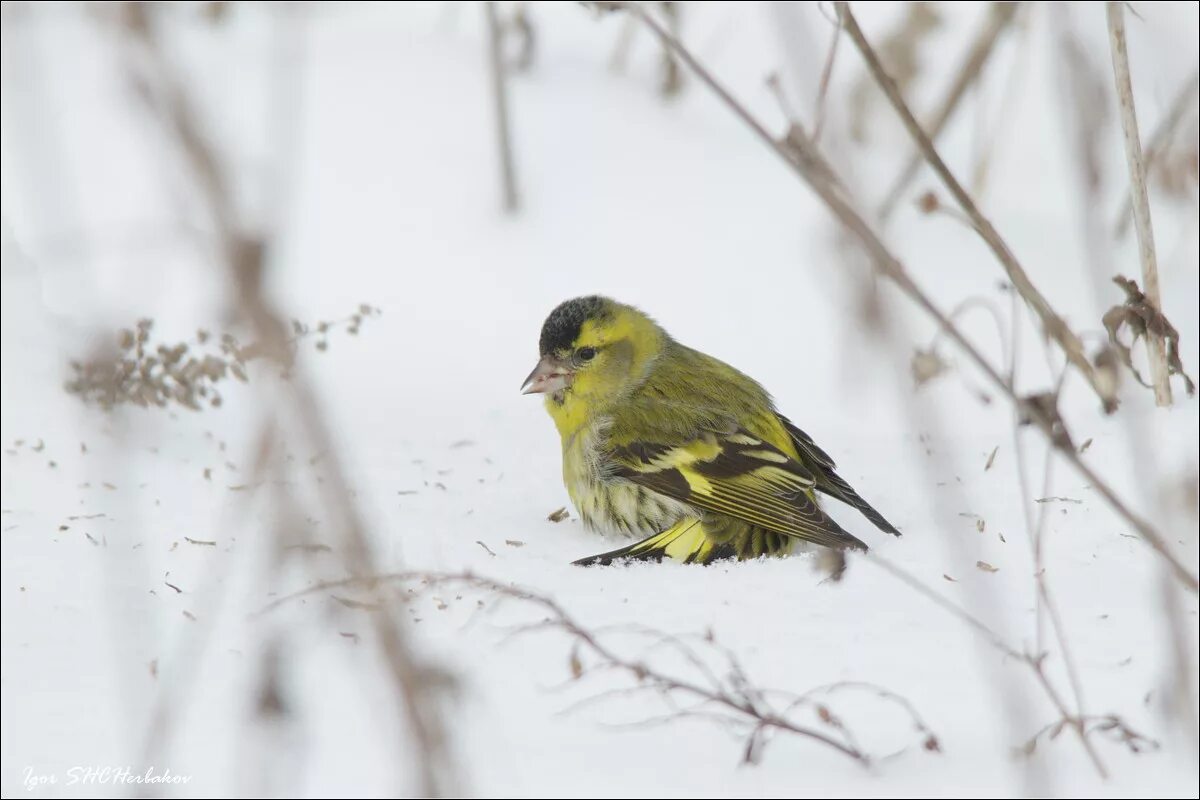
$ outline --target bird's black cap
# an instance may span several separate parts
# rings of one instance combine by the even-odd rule
[[[553,352],[569,349],[578,337],[585,321],[607,315],[611,302],[607,298],[592,295],[564,301],[553,310],[546,319],[542,328],[539,343],[540,355],[546,355]]]

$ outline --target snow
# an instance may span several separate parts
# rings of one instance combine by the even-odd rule
[[[736,365],[768,386],[783,411],[837,459],[843,475],[906,534],[895,541],[833,502],[829,510],[878,554],[979,616],[1020,651],[1036,650],[1034,565],[1024,523],[1009,407],[955,356],[956,371],[914,392],[906,360],[935,330],[888,285],[878,290],[892,328],[883,338],[863,320],[858,265],[838,252],[827,213],[803,185],[696,81],[669,103],[654,91],[659,52],[639,33],[624,74],[607,67],[622,18],[596,17],[572,4],[531,4],[539,49],[534,69],[512,79],[512,116],[522,211],[502,215],[481,12],[474,4],[313,6],[281,36],[263,8],[236,8],[224,26],[184,25],[172,53],[200,77],[206,118],[234,169],[247,216],[279,224],[270,288],[288,316],[311,322],[345,316],[364,301],[383,310],[355,338],[335,330],[326,354],[304,344],[299,367],[317,386],[383,570],[467,571],[547,595],[627,654],[645,646],[626,627],[714,638],[737,655],[756,685],[795,692],[846,680],[876,683],[908,699],[936,734],[942,753],[925,752],[906,715],[865,693],[834,694],[827,702],[872,754],[896,754],[867,769],[822,746],[779,733],[754,766],[739,764],[745,742],[701,719],[627,726],[671,711],[656,694],[575,704],[631,683],[583,654],[584,676],[572,681],[570,639],[555,631],[513,632],[545,612],[475,590],[435,587],[397,607],[419,653],[457,678],[446,709],[457,791],[486,796],[1085,795],[1196,796],[1197,747],[1163,702],[1172,668],[1160,561],[1067,465],[1056,465],[1049,491],[1041,492],[1044,447],[1036,433],[1022,433],[1034,493],[1078,499],[1047,504],[1045,573],[1069,635],[1089,714],[1115,713],[1163,746],[1137,755],[1101,735],[1093,740],[1112,777],[1101,782],[1069,731],[1021,759],[1013,751],[1058,715],[1025,666],[995,650],[962,622],[868,561],[853,558],[841,583],[826,582],[811,556],[700,568],[669,564],[581,570],[569,562],[615,545],[548,513],[566,504],[557,437],[538,401],[517,392],[535,359],[540,322],[560,299],[597,291],[646,308],[680,340]],[[364,612],[315,594],[258,614],[272,600],[311,582],[296,566],[272,572],[271,533],[285,523],[337,544],[321,495],[322,459],[299,436],[287,439],[286,491],[300,516],[280,523],[267,486],[247,489],[263,419],[294,425],[268,370],[230,388],[216,411],[91,410],[62,390],[70,361],[143,316],[167,342],[222,328],[223,277],[194,232],[195,203],[121,75],[110,32],[75,8],[4,10],[2,490],[2,794],[112,796],[137,789],[108,782],[67,786],[71,768],[117,766],[191,777],[155,790],[174,796],[253,794],[372,796],[416,791],[409,750]],[[982,205],[1049,300],[1093,344],[1103,338],[1098,316],[1122,298],[1087,262],[1049,16],[1039,11],[1000,45],[991,71],[943,137],[942,153],[965,176],[991,135],[996,139]],[[1174,499],[1181,480],[1195,484],[1200,416],[1177,382],[1175,409],[1154,410],[1149,392],[1127,385],[1121,413],[1105,418],[1081,380],[1067,380],[1063,411],[1089,463],[1164,531],[1191,570],[1197,563],[1196,519]],[[733,93],[776,129],[785,121],[763,78],[788,66],[777,8],[711,3],[685,5],[684,36]],[[942,308],[982,295],[1009,317],[998,264],[965,225],[902,206],[888,240]],[[1138,110],[1146,137],[1198,57],[1195,4],[1144,4],[1128,24]],[[1181,333],[1185,367],[1200,366],[1195,188],[1188,203],[1153,198],[1166,312]],[[914,103],[931,105],[983,8],[945,3]],[[884,108],[868,147],[840,154],[869,198],[885,190],[910,148]],[[264,653],[277,646],[286,714],[268,721],[255,713]],[[1036,333],[1024,324],[1019,353],[1022,390],[1045,389],[1050,372]],[[1115,124],[1105,133],[1105,221],[1119,208],[1125,160]],[[296,102],[287,126],[272,110],[272,59],[294,56]],[[1071,9],[1101,77],[1110,77],[1101,9]],[[1196,714],[1197,597],[1180,590],[1191,699]],[[993,321],[975,310],[959,320],[989,358],[1003,357]],[[847,95],[861,63],[847,40],[841,45],[830,102]],[[816,8],[803,8],[817,51],[800,62],[818,72],[829,30]],[[881,36],[900,9],[856,4],[868,36]],[[1110,252],[1117,272],[1139,274],[1131,236]],[[1050,635],[1049,678],[1070,698],[1061,652]],[[335,552],[314,553],[319,574],[344,576]],[[644,656],[666,671],[688,668],[659,649]],[[157,709],[174,723],[169,740],[150,725]],[[59,783],[25,789],[40,774]],[[1129,429],[1144,439],[1131,456]],[[913,191],[936,186],[925,172]]]

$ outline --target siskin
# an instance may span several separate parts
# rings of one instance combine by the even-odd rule
[[[547,316],[540,334],[540,360],[521,388],[523,393],[540,393],[562,439],[564,483],[579,514],[589,529],[639,538],[635,544],[574,562],[581,565],[608,564],[617,559],[661,560],[664,556],[687,563],[708,563],[725,558],[747,559],[788,553],[797,542],[809,542],[829,548],[867,550],[866,545],[827,516],[817,504],[818,491],[855,507],[881,530],[899,536],[899,532],[835,472],[835,463],[810,437],[775,410],[772,399],[758,383],[725,363],[681,344],[640,310],[603,297],[591,296],[564,301]]]

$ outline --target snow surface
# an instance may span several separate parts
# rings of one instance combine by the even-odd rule
[[[1112,778],[1102,783],[1069,733],[1018,759],[1013,751],[1057,715],[1028,672],[921,595],[859,558],[839,585],[823,581],[810,556],[703,568],[667,564],[581,570],[568,562],[611,546],[572,520],[553,524],[546,515],[564,504],[557,437],[537,400],[516,393],[535,358],[540,321],[561,298],[598,291],[647,308],[677,337],[755,375],[905,536],[895,541],[834,503],[831,512],[882,556],[978,614],[1021,650],[1035,650],[1034,583],[1007,404],[977,400],[983,380],[965,368],[913,393],[906,359],[934,328],[887,285],[879,293],[894,327],[885,344],[863,321],[857,275],[835,248],[827,215],[807,189],[696,82],[670,103],[655,92],[658,51],[639,33],[623,74],[607,67],[622,22],[566,4],[533,4],[538,62],[512,82],[512,115],[523,210],[502,215],[481,11],[473,4],[316,6],[280,40],[267,10],[238,10],[224,27],[184,31],[172,53],[199,74],[209,120],[235,168],[249,215],[280,224],[271,288],[289,315],[307,321],[341,317],[365,301],[384,310],[354,338],[336,332],[325,355],[306,348],[300,366],[317,384],[384,569],[466,570],[547,594],[590,627],[640,625],[675,634],[714,633],[760,686],[799,692],[836,681],[871,681],[908,698],[938,736],[942,753],[925,752],[905,715],[867,695],[832,696],[828,702],[873,754],[901,753],[866,769],[819,745],[778,734],[755,767],[739,765],[744,742],[702,719],[626,727],[671,711],[656,695],[573,705],[630,681],[608,672],[571,680],[571,643],[558,632],[511,633],[544,612],[473,591],[435,588],[399,609],[415,646],[458,678],[447,712],[458,791],[487,796],[1197,795],[1197,746],[1163,710],[1170,663],[1160,561],[1068,466],[1055,467],[1049,503],[1045,561],[1092,714],[1117,713],[1163,747],[1137,756],[1103,736],[1094,740]],[[308,585],[296,569],[272,575],[265,541],[276,523],[267,488],[246,489],[261,419],[278,413],[268,374],[226,391],[224,408],[200,413],[87,409],[62,390],[68,363],[116,328],[150,316],[167,342],[221,326],[222,275],[197,246],[180,172],[163,168],[163,145],[122,82],[110,35],[74,7],[26,8],[21,18],[4,6],[3,482],[2,789],[4,796],[108,796],[137,790],[101,783],[66,786],[70,768],[112,765],[192,776],[163,794],[381,795],[413,791],[413,772],[364,612],[315,595],[257,615],[273,597]],[[1121,298],[1104,276],[1139,272],[1132,236],[1111,250],[1111,265],[1088,263],[1051,17],[1043,8],[1000,46],[993,67],[943,138],[943,154],[964,176],[994,138],[983,205],[1048,298],[1094,344],[1101,336],[1099,314]],[[1063,409],[1091,464],[1162,528],[1195,571],[1196,523],[1168,492],[1195,475],[1200,418],[1178,385],[1175,409],[1155,411],[1148,392],[1127,388],[1122,413],[1105,419],[1079,379],[1068,379]],[[784,121],[763,77],[782,69],[805,120],[830,29],[815,7],[687,3],[684,38],[750,108],[781,130]],[[995,259],[962,224],[903,207],[888,239],[944,309],[977,294],[1009,314]],[[1198,57],[1196,4],[1142,4],[1128,21],[1139,114],[1149,132]],[[1200,366],[1195,190],[1190,205],[1154,200],[1166,312],[1182,333],[1184,365]],[[982,13],[981,4],[940,4],[946,21],[923,52],[930,61],[914,102],[928,108]],[[842,153],[867,196],[878,197],[910,151],[903,133],[881,109],[868,147]],[[317,500],[320,455],[295,440],[287,485],[316,541],[336,543]],[[287,718],[266,724],[254,714],[262,652],[279,644]],[[1126,167],[1114,124],[1104,136],[1106,222],[1118,206]],[[1101,77],[1109,79],[1102,8],[1071,9]],[[1026,325],[1019,349],[1023,390],[1045,389],[1049,370],[1035,333]],[[272,112],[272,58],[295,57],[295,118]],[[1186,630],[1193,714],[1197,695],[1197,598],[1177,592]],[[861,71],[856,53],[843,41],[830,98],[835,107]],[[1003,355],[992,320],[973,311],[961,323],[992,358]],[[894,4],[857,4],[868,34],[879,36],[899,12]],[[155,708],[174,719],[174,737],[155,751],[145,740]],[[1023,435],[1038,497],[1044,445]],[[1054,646],[1046,670],[1069,698],[1061,652]],[[342,576],[335,553],[316,553],[328,578]],[[808,27],[790,38],[780,32],[793,11]],[[1130,454],[1128,428],[1145,438],[1138,462]],[[644,657],[668,670],[685,666],[652,651]],[[613,643],[633,653],[638,643],[616,631]],[[25,790],[39,774],[60,782]],[[282,187],[281,209],[262,186]]]

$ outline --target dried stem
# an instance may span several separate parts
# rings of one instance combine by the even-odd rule
[[[499,21],[496,3],[490,1],[484,3],[488,28],[489,56],[492,90],[496,118],[495,122],[501,171],[504,209],[507,213],[515,213],[519,207],[519,199],[517,190],[508,103],[507,79],[508,69],[504,61],[503,48],[503,31]]]
[[[1084,375],[1102,401],[1107,411],[1115,410],[1117,402],[1109,387],[1099,381],[1080,340],[1035,286],[1004,240],[989,219],[983,215],[969,194],[950,170],[904,100],[896,83],[887,72],[857,22],[847,3],[838,1],[836,7],[848,34],[862,55],[871,73],[886,95],[923,155],[969,218],[976,231],[997,257],[1015,288],[1038,315],[1045,333],[1057,342],[1073,365]]]
[[[1154,239],[1146,183],[1146,169],[1141,146],[1131,81],[1124,22],[1124,2],[1107,2],[1107,15],[1111,53],[1131,188],[1130,196],[1141,261],[1144,293],[1154,308],[1161,312],[1162,307]],[[1146,341],[1147,353],[1156,402],[1159,407],[1171,406],[1172,398],[1165,344],[1161,334],[1147,330]]]
[[[984,21],[945,95],[929,119],[926,129],[931,140],[936,141],[967,91],[978,79],[984,66],[992,55],[998,41],[1013,21],[1021,4],[1016,2],[992,2],[987,10]],[[914,152],[887,194],[878,211],[880,222],[887,222],[907,188],[917,173],[924,156],[919,150]]]
[[[984,375],[1013,402],[1024,418],[1037,426],[1063,456],[1102,497],[1115,512],[1135,529],[1141,538],[1166,560],[1176,578],[1194,594],[1200,593],[1200,582],[1171,550],[1164,538],[1148,521],[1133,511],[1116,493],[1106,481],[1083,461],[1070,441],[1062,435],[1061,419],[1036,399],[1018,395],[1012,385],[964,335],[913,279],[903,264],[894,256],[865,219],[852,205],[830,164],[799,128],[794,126],[785,140],[778,140],[701,65],[692,53],[638,4],[622,4],[657,35],[706,86],[801,178],[807,183],[840,222],[862,245],[877,271],[893,281],[903,294],[933,319],[961,349]]]

